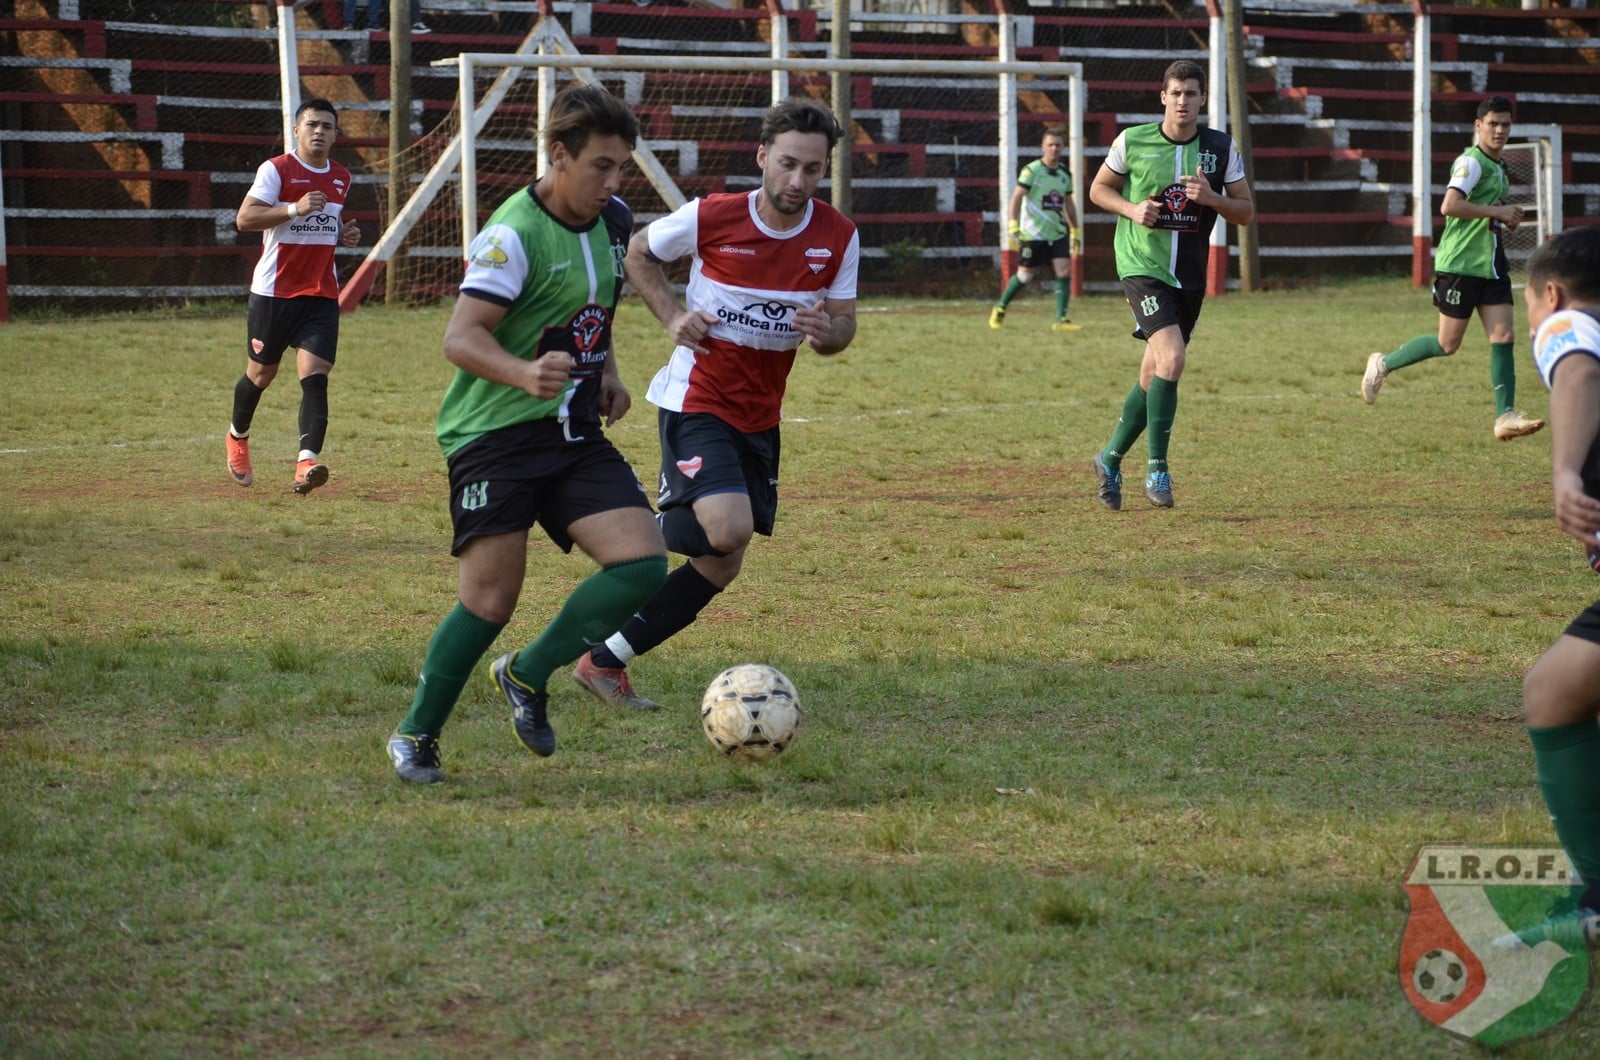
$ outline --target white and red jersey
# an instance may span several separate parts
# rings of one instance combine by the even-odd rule
[[[327,199],[323,213],[298,216],[263,232],[263,252],[253,274],[251,293],[280,298],[307,296],[337,298],[339,291],[334,256],[340,232],[340,216],[350,188],[350,172],[330,160],[322,170],[312,169],[291,152],[261,163],[247,197],[274,206],[287,206],[312,191],[323,191]]]
[[[771,229],[758,218],[759,189],[748,194],[726,193],[697,198],[649,225],[646,235],[651,253],[664,262],[694,256],[686,291],[687,309],[708,311],[719,319],[702,343],[708,352],[702,356],[680,345],[652,381],[646,397],[659,407],[686,413],[709,412],[747,434],[767,430],[779,424],[786,381],[803,335],[792,323],[794,310],[824,300],[855,300],[860,243],[855,224],[826,203],[810,200],[801,223],[787,232]]]

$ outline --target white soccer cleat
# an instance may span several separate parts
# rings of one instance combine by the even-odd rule
[[[1531,419],[1513,408],[1498,416],[1494,425],[1494,436],[1496,440],[1505,441],[1535,433],[1545,426],[1545,420]]]
[[[1361,386],[1361,393],[1364,400],[1367,404],[1374,404],[1377,396],[1386,378],[1387,370],[1384,361],[1384,354],[1380,352],[1373,352],[1368,358]]]

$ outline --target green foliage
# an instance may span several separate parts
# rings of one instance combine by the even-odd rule
[[[402,787],[381,742],[407,708],[428,636],[456,598],[443,470],[431,424],[450,371],[438,348],[449,306],[347,316],[331,394],[330,485],[305,498],[290,494],[298,394],[287,374],[265,394],[252,437],[257,485],[243,491],[225,477],[221,439],[239,371],[241,315],[166,314],[15,323],[0,330],[0,800],[0,1052],[11,1055],[1263,1056],[1458,1055],[1454,1042],[1410,1010],[1396,981],[1405,870],[1421,844],[1444,841],[1554,843],[1519,718],[1520,675],[1597,585],[1550,518],[1547,435],[1497,445],[1481,331],[1455,356],[1395,373],[1371,409],[1356,396],[1364,355],[1435,327],[1426,293],[1391,282],[1210,299],[1190,353],[1172,451],[1177,509],[1102,510],[1087,465],[1109,433],[1139,360],[1119,299],[1076,299],[1077,334],[1052,334],[1048,298],[1025,296],[992,333],[985,304],[863,304],[858,341],[838,358],[800,357],[790,384],[780,526],[698,624],[633,667],[638,686],[668,707],[654,716],[610,713],[561,676],[551,689],[561,752],[541,761],[518,745],[481,666],[444,734],[446,786]],[[722,761],[700,735],[695,706],[713,673],[745,659],[774,663],[796,680],[806,713],[797,744],[766,767]],[[668,346],[642,306],[625,302],[617,343],[636,407],[611,434],[646,483],[655,479],[656,429],[642,393]],[[526,643],[592,565],[535,539],[519,611],[496,647]],[[1592,1057],[1600,1024],[1593,1007],[1511,1056]],[[1521,352],[1521,407],[1542,414],[1544,393]]]

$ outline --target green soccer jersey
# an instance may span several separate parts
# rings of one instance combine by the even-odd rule
[[[1501,225],[1489,218],[1469,218],[1447,217],[1435,256],[1435,271],[1484,278],[1499,278],[1506,275],[1507,264],[1501,248]],[[1475,146],[1469,148],[1454,160],[1448,185],[1464,194],[1468,202],[1485,206],[1502,204],[1509,190],[1509,180],[1502,164]]]
[[[575,228],[551,215],[530,188],[523,188],[496,210],[471,246],[460,292],[507,308],[506,315],[494,330],[495,339],[511,354],[530,361],[551,350],[565,350],[573,360],[572,377],[562,395],[542,400],[519,388],[506,386],[458,369],[446,392],[438,415],[437,438],[447,457],[490,431],[537,419],[554,418],[564,422],[566,437],[573,441],[600,436],[598,393],[602,370],[611,350],[611,321],[624,279],[623,260],[632,225],[631,212],[616,198],[587,227]]]
[[[1072,193],[1070,172],[1064,165],[1051,170],[1041,159],[1032,161],[1024,167],[1018,178],[1018,185],[1026,189],[1019,218],[1021,238],[1025,241],[1054,243],[1066,237],[1069,230],[1065,214],[1066,200]]]
[[[1163,204],[1156,228],[1147,228],[1125,217],[1118,217],[1114,243],[1119,278],[1150,277],[1178,288],[1204,288],[1209,255],[1208,240],[1218,214],[1187,199],[1182,178],[1202,171],[1212,188],[1220,193],[1225,185],[1244,179],[1243,161],[1232,138],[1223,132],[1201,127],[1192,139],[1181,143],[1166,138],[1159,122],[1129,127],[1117,135],[1103,164],[1125,178],[1121,194],[1131,202],[1152,199]]]

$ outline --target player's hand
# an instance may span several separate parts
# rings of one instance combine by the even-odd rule
[[[312,214],[323,212],[327,199],[326,193],[319,191],[313,191],[307,193],[297,201],[297,214],[302,217]]]
[[[812,305],[799,307],[793,314],[792,321],[796,329],[804,335],[812,347],[819,349],[828,343],[832,335],[832,317],[826,312],[824,300],[819,300]]]
[[[1163,203],[1159,197],[1153,196],[1137,203],[1130,203],[1129,219],[1146,228],[1155,228],[1158,224]]]
[[[712,328],[717,322],[716,315],[704,310],[685,311],[677,315],[668,326],[669,335],[676,344],[689,348],[698,354],[706,354],[709,350],[702,344]]]
[[[342,223],[339,238],[340,245],[347,247],[353,247],[359,244],[361,236],[359,225],[353,221]]]
[[[543,400],[548,400],[561,395],[569,380],[573,363],[570,354],[557,350],[545,353],[529,364],[531,376],[523,388],[532,395]]]
[[[1596,535],[1600,532],[1600,500],[1590,496],[1584,492],[1581,474],[1571,471],[1556,473],[1552,479],[1557,524],[1562,532],[1582,542],[1588,547],[1593,547],[1600,542]]]
[[[1213,192],[1202,168],[1198,167],[1194,175],[1185,175],[1183,182],[1185,194],[1189,200],[1201,205],[1205,205],[1205,196]]]
[[[1082,246],[1080,232],[1076,227],[1069,230],[1070,248],[1071,255],[1075,257],[1081,255]]]
[[[598,411],[604,419],[604,426],[609,427],[623,417],[631,407],[631,395],[617,375],[607,372],[602,373],[598,398]]]
[[[1501,212],[1498,218],[1506,232],[1514,232],[1524,218],[1524,209],[1519,205],[1503,205],[1499,208]]]
[[[1014,251],[1020,249],[1020,222],[1014,218],[1008,221],[1007,234],[1007,244],[1009,248]]]

